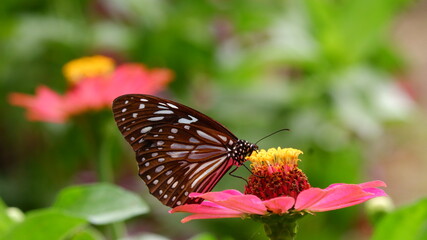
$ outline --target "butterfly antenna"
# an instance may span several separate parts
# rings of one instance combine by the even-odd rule
[[[255,143],[256,146],[260,141],[265,139],[280,132],[285,131],[290,131],[290,129],[284,128],[282,129],[280,129],[272,133],[268,134],[268,135],[263,137],[256,142]]]

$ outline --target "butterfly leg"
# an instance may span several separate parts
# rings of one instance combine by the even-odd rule
[[[230,176],[238,178],[243,180],[247,183],[245,184],[248,184],[248,181],[244,178],[240,176],[232,174],[238,169],[239,166],[235,166],[235,168],[230,172],[229,173]]]

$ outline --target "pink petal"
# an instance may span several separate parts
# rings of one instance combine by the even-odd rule
[[[180,221],[184,223],[193,219],[198,219],[221,218],[229,218],[240,217],[244,215],[244,213],[223,207],[211,202],[205,201],[200,204],[188,204],[176,207],[170,210],[169,213],[183,212],[194,213],[194,214],[187,217]]]
[[[267,209],[263,203],[261,199],[254,195],[243,195],[241,196],[234,196],[225,201],[221,201],[217,202],[217,204],[239,211],[250,214],[256,214],[263,215],[267,213]]]
[[[298,195],[295,206],[295,210],[305,210],[315,212],[319,212],[332,210],[346,207],[358,204],[363,202],[374,197],[383,196],[384,192],[376,190],[375,191],[371,188],[364,190],[360,185],[350,184],[336,184],[325,189],[316,188],[312,188],[305,190]],[[369,182],[366,186],[370,186]]]
[[[44,86],[37,87],[35,96],[25,94],[17,93],[13,93],[9,95],[9,102],[13,105],[20,106],[26,108],[27,112],[27,116],[29,120],[38,121],[42,121],[60,123],[64,122],[68,117],[66,112],[64,109],[64,104],[62,96],[58,94],[49,88]]]
[[[254,214],[266,214],[267,210],[262,201],[257,197],[253,195],[245,195],[236,190],[227,190],[220,192],[210,192],[201,194],[193,193],[189,196],[194,197],[199,197],[224,207],[238,211],[243,213]]]
[[[201,214],[195,214],[186,217],[181,220],[182,223],[185,223],[191,220],[200,219],[207,219],[224,218],[239,218],[243,216],[240,214],[225,214],[219,215]]]
[[[239,196],[244,195],[244,194],[237,190],[231,189],[227,190],[225,190],[220,192],[216,192],[200,193],[190,193],[190,195],[189,196],[193,198],[195,197],[199,197],[210,201],[218,201],[225,200],[232,196]]]
[[[306,209],[314,204],[318,202],[325,196],[327,191],[319,188],[310,188],[308,189],[303,191],[298,195],[296,200],[295,207],[293,207],[297,210],[302,210]]]
[[[225,208],[221,206],[212,204],[206,205],[204,201],[202,204],[187,204],[175,207],[169,211],[170,213],[181,212],[193,213],[204,214],[210,214],[214,215],[219,214],[242,214],[241,212]]]
[[[279,197],[267,200],[263,202],[267,209],[273,212],[273,213],[280,214],[287,212],[290,208],[292,208],[295,202],[294,198],[286,196],[287,197]]]
[[[372,181],[359,184],[357,185],[363,188],[371,188],[384,187],[388,186],[382,181],[377,180],[373,181]]]
[[[375,180],[376,181],[364,182],[366,183],[356,184],[359,186],[363,188],[371,188],[382,187],[386,187],[386,185],[383,181]],[[338,186],[347,185],[349,184],[341,183],[334,183],[336,184],[332,184],[325,189],[328,189],[333,188]]]
[[[167,69],[148,69],[142,64],[135,64],[130,63],[126,64],[123,64],[117,67],[111,77],[111,82],[106,91],[107,100],[111,102],[117,97],[124,94],[137,93],[154,94],[161,90],[165,88],[166,84],[170,82],[173,75],[171,71]]]
[[[64,98],[66,103],[67,111],[71,115],[76,115],[91,110],[99,110],[106,107],[110,105],[110,102],[106,100],[105,96],[105,92],[106,88],[109,83],[107,79],[103,78],[87,78],[83,79],[70,89],[67,92]]]

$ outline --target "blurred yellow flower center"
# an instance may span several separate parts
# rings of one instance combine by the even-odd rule
[[[63,69],[63,73],[67,79],[71,84],[74,84],[85,78],[92,77],[97,77],[107,75],[111,73],[114,70],[115,64],[113,59],[103,56],[98,55],[98,56],[85,57],[73,60],[64,65]]]
[[[246,157],[246,160],[252,162],[251,167],[255,169],[264,168],[268,166],[272,166],[274,168],[280,166],[286,166],[290,168],[298,167],[298,160],[299,162],[298,156],[303,153],[301,150],[290,148],[283,148],[285,149],[280,148],[271,148],[267,150],[262,149],[258,151],[254,151],[250,156]]]

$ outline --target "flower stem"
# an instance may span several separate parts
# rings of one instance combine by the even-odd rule
[[[112,125],[108,122],[103,126],[102,133],[102,139],[100,139],[100,147],[97,162],[98,160],[97,167],[99,180],[102,182],[110,182],[110,183],[114,182],[113,169],[113,162],[111,150],[113,149],[113,142]]]
[[[298,228],[297,220],[303,216],[301,215],[280,215],[275,214],[271,215],[264,216],[256,215],[252,215],[251,218],[264,224],[264,229],[266,234],[270,240],[294,240],[296,236],[297,232],[297,226]]]
[[[90,154],[96,161],[96,166],[98,181],[110,183],[114,183],[113,159],[115,131],[116,131],[115,127],[111,120],[110,120],[101,114],[97,115],[92,115],[92,119],[79,119],[87,138],[89,145]],[[124,222],[120,221],[109,224],[105,228],[105,230],[110,239],[119,239],[126,235],[126,227]]]
[[[113,164],[113,156],[112,149],[114,149],[114,136],[115,126],[111,124],[111,122],[107,121],[101,125],[102,131],[101,135],[99,152],[97,162],[98,160],[98,165],[97,163],[99,181],[104,182],[114,183]],[[109,225],[109,228],[112,239],[119,239],[123,237],[126,233],[126,227],[123,221],[119,221]]]

